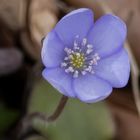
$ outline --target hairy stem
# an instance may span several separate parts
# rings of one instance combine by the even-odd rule
[[[27,137],[25,136],[30,133],[28,132],[33,128],[33,124],[32,124],[34,119],[37,119],[44,123],[47,123],[55,121],[60,115],[62,112],[68,100],[68,97],[67,97],[63,95],[61,98],[59,103],[53,114],[47,117],[44,113],[39,112],[35,112],[24,117],[19,123],[16,129],[16,132],[18,132],[17,136],[19,140],[20,139],[23,137]]]
[[[56,109],[53,114],[48,117],[47,120],[47,121],[51,122],[54,121],[59,117],[63,110],[68,100],[68,97],[67,97],[63,95]]]

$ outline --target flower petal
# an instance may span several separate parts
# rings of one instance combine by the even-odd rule
[[[57,24],[55,28],[55,30],[60,38],[66,45],[71,46],[74,40],[75,36],[79,35],[80,38],[86,37],[87,34],[89,30],[93,25],[93,14],[92,10],[85,8],[80,8],[82,9],[75,10],[71,12],[62,18]]]
[[[112,91],[112,87],[105,81],[99,78],[94,75],[90,74],[88,74],[84,76],[81,76],[75,79],[73,84],[75,92],[78,98],[82,101],[87,103],[91,103],[99,101],[104,99],[108,96],[109,96]]]
[[[128,56],[127,52],[123,49],[120,50],[120,51],[112,56],[108,57],[104,59],[102,59],[97,63],[99,64],[95,67],[95,71],[96,75],[108,81],[112,86],[116,88],[123,87],[127,84],[129,78],[130,72],[130,65]]]
[[[72,80],[71,82],[72,78],[71,76],[64,72],[64,70],[58,67],[59,68],[54,68],[50,69],[46,68],[43,72],[42,74],[45,79],[55,88],[61,93],[65,95],[66,96],[73,97],[75,96],[73,90],[71,86]]]
[[[45,38],[43,42],[43,46],[41,54],[42,58],[42,60],[45,66],[48,67],[52,67],[59,66],[62,61],[64,57],[64,46],[57,36],[54,31],[53,31],[49,33]]]
[[[115,16],[108,14],[104,16],[103,16],[98,20],[95,22],[94,26],[91,31],[90,31],[88,35],[88,39],[89,43],[93,44],[95,51],[99,53],[100,56],[105,56],[109,55],[117,50],[119,50],[121,48],[126,37],[126,26],[124,22],[122,20]]]

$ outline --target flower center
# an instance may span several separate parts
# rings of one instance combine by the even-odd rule
[[[66,73],[71,73],[75,79],[76,78],[81,74],[84,75],[88,73],[94,74],[95,73],[94,70],[94,65],[97,65],[97,61],[101,59],[100,58],[98,54],[98,53],[93,52],[93,47],[90,43],[89,45],[86,38],[83,38],[81,43],[79,40],[79,37],[78,34],[75,38],[73,47],[71,48],[65,47],[64,50],[66,53],[66,55],[63,62],[61,63],[61,67],[63,67]]]
[[[72,54],[72,56],[70,62],[75,69],[78,69],[83,67],[84,65],[85,58],[83,53],[75,52],[77,53]]]

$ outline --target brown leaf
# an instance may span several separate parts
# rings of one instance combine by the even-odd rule
[[[47,33],[51,31],[52,27],[53,28],[57,21],[57,17],[58,11],[56,4],[55,5],[54,0],[50,1],[51,0],[33,0],[31,4],[30,15],[30,24],[29,26],[31,33],[32,38],[39,44],[41,44],[41,40]]]
[[[6,0],[1,0],[0,3],[0,17],[9,27],[10,28],[14,30],[18,30],[20,28],[24,26],[24,22],[25,12],[26,9],[25,8],[26,1],[24,0],[10,0],[10,2]]]

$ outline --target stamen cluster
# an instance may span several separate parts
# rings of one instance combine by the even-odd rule
[[[78,34],[75,38],[74,43],[72,49],[67,47],[64,48],[64,50],[66,53],[66,55],[63,62],[61,63],[61,67],[64,67],[66,73],[72,73],[74,78],[76,78],[80,75],[78,74],[86,75],[84,74],[89,73],[94,74],[95,72],[93,67],[95,64],[96,66],[99,59],[100,61],[100,58],[98,54],[99,53],[93,53],[93,45],[89,44],[88,43],[87,39],[85,38],[84,37],[80,43],[79,38]]]

